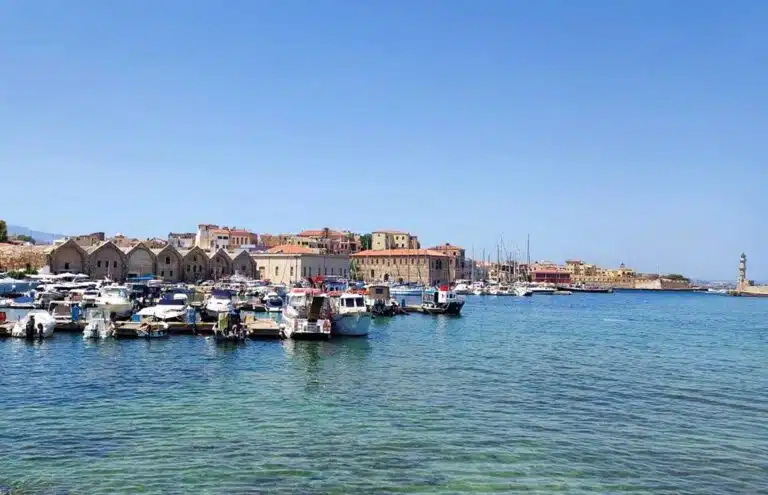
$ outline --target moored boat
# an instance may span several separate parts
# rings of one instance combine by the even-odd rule
[[[55,327],[55,320],[46,310],[31,310],[21,319],[14,324],[11,333],[11,337],[25,338],[30,340],[48,338],[53,335]]]
[[[316,289],[305,289],[297,288],[290,291],[287,296],[287,300],[282,313],[282,332],[284,337],[295,339],[319,339],[326,340],[330,338],[331,330],[330,310],[327,296]]]
[[[129,297],[130,295],[127,287],[121,286],[107,286],[102,288],[99,295],[94,301],[96,306],[102,308],[105,312],[114,314],[119,319],[131,317],[133,309],[133,304]]]
[[[232,293],[230,290],[220,289],[213,289],[204,307],[205,313],[208,317],[216,319],[220,313],[228,313],[233,310]]]
[[[115,327],[114,322],[109,318],[110,314],[103,309],[99,307],[88,309],[86,316],[86,324],[83,330],[83,339],[104,339],[115,336]]]
[[[338,297],[331,298],[332,318],[332,326],[331,331],[332,335],[351,336],[364,336],[368,335],[372,315],[366,306],[364,298],[362,295],[351,293],[343,293]]]
[[[464,300],[462,296],[458,295],[447,286],[441,286],[437,289],[428,289],[423,293],[421,308],[424,313],[433,314],[442,314],[459,316],[464,304]]]

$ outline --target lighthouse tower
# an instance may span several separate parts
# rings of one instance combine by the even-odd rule
[[[742,291],[747,286],[746,267],[746,256],[743,252],[740,257],[739,270],[739,274],[737,284],[737,290]]]

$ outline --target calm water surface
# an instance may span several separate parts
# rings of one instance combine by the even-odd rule
[[[469,298],[462,318],[415,316],[376,320],[369,338],[326,342],[254,342],[238,347],[218,347],[203,338],[176,337],[163,341],[127,341],[85,342],[77,335],[61,334],[41,343],[0,339],[0,486],[24,493],[240,493],[253,491],[319,493],[370,492],[461,492],[768,493],[768,301],[703,295],[618,294],[534,298]]]

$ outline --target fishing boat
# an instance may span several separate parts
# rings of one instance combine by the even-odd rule
[[[570,285],[558,286],[558,291],[565,291],[585,293],[613,293],[613,288],[607,288],[595,286],[590,286],[582,284],[574,284]]]
[[[109,317],[110,314],[102,308],[97,307],[88,310],[86,316],[86,324],[83,331],[83,339],[105,339],[110,337],[114,337],[116,332],[114,323]]]
[[[129,318],[133,311],[133,304],[131,300],[128,288],[123,286],[114,285],[103,287],[101,290],[98,297],[96,297],[94,302],[96,306],[101,308],[107,313],[113,313],[119,319]],[[84,302],[88,302],[84,297]]]
[[[389,286],[384,284],[374,284],[367,287],[367,294],[364,299],[366,305],[373,316],[392,316],[397,313],[397,305],[391,297]]]
[[[332,326],[331,331],[332,335],[351,336],[364,336],[368,335],[372,315],[366,306],[364,297],[360,294],[348,293],[343,293],[338,297],[331,298],[332,318]]]
[[[464,300],[462,296],[458,295],[447,286],[441,286],[437,289],[428,289],[423,293],[421,308],[424,313],[433,314],[441,314],[459,316],[464,304]]]
[[[55,327],[55,320],[46,310],[31,310],[21,319],[14,324],[11,333],[11,337],[25,338],[30,340],[48,338],[53,335]]]
[[[316,289],[309,289],[295,288],[288,293],[286,303],[282,313],[282,333],[285,338],[300,339],[329,339],[331,334],[330,310],[327,296]]]
[[[267,312],[281,312],[283,307],[283,300],[276,291],[271,291],[265,296],[264,301],[264,306]]]
[[[205,304],[204,310],[206,315],[217,320],[219,314],[224,313],[228,313],[233,310],[232,293],[230,290],[222,289],[213,289],[208,299]]]

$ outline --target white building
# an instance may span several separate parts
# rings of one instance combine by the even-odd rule
[[[329,276],[349,278],[350,257],[346,255],[327,255],[310,252],[302,252],[302,246],[279,246],[264,253],[254,253],[250,255],[256,263],[258,278],[271,281],[273,283],[278,283],[290,285],[303,279]]]

